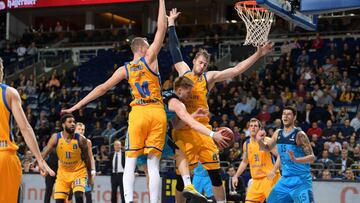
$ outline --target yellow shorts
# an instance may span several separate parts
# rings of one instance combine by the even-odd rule
[[[73,193],[78,192],[85,192],[87,173],[86,168],[81,169],[77,171],[69,171],[59,168],[57,172],[57,175],[55,184],[55,188],[54,199],[67,199],[67,197],[72,188],[73,192]]]
[[[0,202],[15,203],[19,202],[18,201],[18,192],[20,187],[22,174],[21,165],[20,161],[17,155],[16,156],[16,151],[0,151],[0,172],[1,176],[0,187]]]
[[[265,200],[269,195],[272,189],[275,185],[277,181],[278,181],[280,177],[280,173],[276,173],[276,174],[273,180],[270,180],[266,177],[258,179],[253,179],[253,181],[249,188],[248,189],[247,194],[245,200],[245,202],[264,202]]]
[[[220,169],[219,151],[216,145],[211,137],[201,134],[194,130],[190,129],[182,129],[180,130],[174,130],[172,135],[175,142],[179,149],[185,153],[187,160],[189,164],[189,169],[192,170],[197,167],[199,159],[205,170],[213,170]],[[211,129],[211,125],[207,125],[208,128]]]
[[[126,157],[137,157],[143,154],[152,154],[160,158],[162,153],[163,148],[165,143],[165,138],[167,127],[167,123],[166,114],[163,105],[150,105],[144,106],[133,106],[131,111],[129,115],[129,122],[128,133],[126,141]]]

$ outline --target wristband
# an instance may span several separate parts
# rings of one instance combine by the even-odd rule
[[[212,130],[209,135],[212,139],[215,134],[214,130],[213,132]]]
[[[91,170],[91,175],[96,175],[96,170]]]

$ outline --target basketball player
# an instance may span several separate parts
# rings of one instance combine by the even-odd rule
[[[239,176],[246,170],[248,163],[250,166],[250,171],[253,182],[248,190],[246,195],[245,202],[264,202],[269,195],[273,187],[276,183],[280,177],[279,167],[280,165],[280,157],[278,153],[276,146],[270,152],[260,151],[260,147],[257,141],[256,136],[261,130],[261,122],[255,118],[250,119],[250,138],[243,145],[243,157],[240,165],[235,175],[232,179],[232,184],[234,188],[237,186]],[[276,161],[274,164],[272,155],[276,157]],[[263,139],[271,139],[266,137]]]
[[[98,86],[83,99],[70,109],[62,111],[65,112],[71,112],[79,109],[93,100],[101,96],[118,83],[124,79],[127,79],[130,85],[132,94],[134,98],[130,105],[132,109],[129,115],[128,140],[126,144],[126,161],[123,178],[125,203],[133,202],[133,190],[135,178],[135,170],[137,157],[142,154],[148,154],[147,161],[149,175],[150,203],[156,203],[159,201],[160,187],[159,161],[165,141],[166,127],[166,114],[164,108],[161,92],[160,77],[158,65],[157,56],[162,46],[167,27],[167,23],[165,7],[165,0],[159,0],[159,8],[157,30],[153,43],[149,46],[146,39],[138,37],[132,40],[131,47],[133,54],[133,60],[116,70],[114,74],[104,83]]]
[[[18,201],[18,192],[20,187],[22,172],[20,161],[17,155],[17,151],[18,147],[15,142],[12,132],[13,116],[24,138],[24,139],[29,148],[34,155],[37,161],[41,175],[45,176],[48,174],[55,177],[55,173],[49,167],[42,157],[32,128],[28,122],[22,108],[19,93],[13,88],[2,83],[4,75],[3,69],[4,69],[2,60],[0,57],[0,172],[1,176],[0,187],[0,202],[17,203]]]
[[[296,111],[293,107],[286,107],[283,109],[282,118],[284,128],[280,129],[275,132],[270,140],[264,140],[261,136],[257,136],[261,148],[268,151],[272,149],[277,145],[280,155],[282,170],[282,176],[274,187],[266,201],[269,203],[275,203],[282,202],[293,203],[295,202],[310,203],[314,202],[314,199],[312,189],[312,177],[310,171],[310,163],[313,163],[315,159],[311,145],[307,135],[301,130],[295,127]]]
[[[96,174],[96,170],[94,156],[92,150],[92,143],[90,139],[86,139],[87,141],[88,149],[88,153],[90,158],[91,166],[91,176],[93,181],[94,181]],[[86,182],[85,195],[86,199],[86,203],[92,203],[92,194],[91,194],[93,187],[93,185],[90,185],[90,183],[87,178]],[[75,128],[75,133],[77,133],[85,137],[85,126],[83,123],[79,122],[77,122]],[[73,191],[70,191],[70,193],[67,200],[68,203],[72,203],[71,202],[73,195]]]
[[[163,93],[163,99],[167,115],[167,120],[170,121],[170,125],[174,128],[181,126],[186,125],[198,132],[201,133],[201,136],[210,136],[217,143],[221,146],[225,148],[227,147],[227,142],[226,142],[229,138],[221,136],[222,131],[214,132],[205,127],[205,126],[193,118],[203,116],[207,116],[207,112],[205,112],[201,109],[195,112],[191,115],[186,111],[186,107],[181,101],[185,99],[190,97],[191,92],[194,85],[193,81],[183,76],[178,78],[174,82],[174,91],[167,91]],[[186,159],[185,154],[181,151],[179,149],[173,141],[171,137],[171,132],[168,132],[167,140],[163,151],[162,158],[175,156],[174,157],[176,161],[177,168],[182,177],[184,184],[184,189],[183,194],[187,199],[191,199],[196,202],[207,202],[206,198],[196,191],[191,181],[188,163]],[[147,175],[147,168],[144,161],[145,157],[141,156],[138,160],[138,166],[142,166]]]
[[[168,32],[169,36],[170,50],[173,60],[174,65],[179,75],[187,77],[193,81],[195,85],[192,91],[192,96],[184,102],[190,114],[194,112],[199,108],[208,109],[207,96],[210,90],[215,84],[217,82],[228,80],[239,75],[249,68],[259,59],[271,51],[273,46],[273,43],[267,43],[261,47],[258,48],[257,52],[234,67],[221,71],[212,71],[206,72],[206,69],[209,63],[210,55],[204,50],[200,50],[196,55],[193,61],[193,70],[191,71],[188,65],[183,61],[180,50],[175,28],[175,20],[179,15],[176,9],[172,9],[168,18],[169,28]],[[222,203],[226,201],[220,173],[220,166],[218,153],[218,149],[213,141],[210,137],[198,136],[198,133],[186,126],[181,129],[176,129],[174,132],[174,139],[181,150],[185,152],[188,161],[191,169],[197,166],[198,160],[199,160],[208,172],[212,182],[215,198],[218,203]],[[202,118],[197,120],[205,125],[210,129],[209,118]],[[184,185],[178,185],[177,190],[182,189]],[[182,183],[181,179],[178,175],[178,184]]]
[[[91,167],[91,163],[88,151],[87,141],[85,137],[75,132],[75,120],[73,114],[64,114],[61,118],[61,123],[64,130],[60,132],[52,135],[45,149],[41,156],[46,157],[55,147],[59,161],[59,165],[57,173],[57,178],[55,184],[55,192],[54,197],[57,203],[64,203],[68,196],[71,188],[75,197],[76,203],[82,203],[85,190],[87,176],[90,183],[92,186]],[[85,162],[83,161],[82,156],[84,156]]]

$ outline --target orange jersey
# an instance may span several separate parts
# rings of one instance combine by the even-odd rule
[[[66,141],[62,135],[62,133],[58,133],[57,136],[57,143],[56,150],[59,161],[59,170],[72,171],[78,171],[86,168],[85,165],[84,161],[82,159],[82,154],[80,146],[80,135],[76,132],[75,135],[69,142]]]
[[[188,78],[194,82],[194,85],[191,96],[187,99],[182,102],[186,105],[186,107],[187,111],[191,114],[197,110],[198,108],[209,109],[207,101],[207,96],[209,92],[207,80],[206,75],[206,73],[204,73],[199,76],[195,75],[193,72],[189,71],[184,74],[184,76]],[[204,124],[208,124],[209,120],[209,118],[205,117],[207,118],[197,118],[198,121]]]
[[[4,84],[0,84],[0,136],[0,151],[7,150],[17,151],[18,147],[14,141],[14,137],[12,133],[12,127],[13,119],[9,105],[8,101],[6,99],[6,91],[8,87],[8,86]]]
[[[261,150],[259,145],[256,141],[252,141],[251,138],[246,141],[246,148],[247,156],[250,167],[250,169],[251,177],[256,179],[266,177],[267,175],[273,168],[276,160],[272,156],[270,152],[266,152]]]
[[[125,68],[128,81],[131,88],[131,93],[133,97],[133,101],[130,104],[130,106],[135,106],[151,104],[156,104],[163,105],[162,97],[161,92],[162,89],[161,84],[160,73],[154,73],[150,68],[146,62],[144,57],[143,57],[136,62],[125,63]]]

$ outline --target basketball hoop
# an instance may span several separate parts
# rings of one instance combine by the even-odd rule
[[[235,8],[239,16],[244,22],[247,30],[246,37],[244,45],[252,45],[256,47],[263,45],[264,43],[268,41],[268,37],[273,20],[274,14],[266,9],[261,7],[257,5],[256,1],[241,1],[235,4]]]

